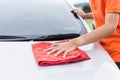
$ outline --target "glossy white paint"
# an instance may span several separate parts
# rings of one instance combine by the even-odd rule
[[[37,42],[29,41],[27,42],[0,42],[0,80],[120,80],[120,72],[118,68],[113,61],[106,51],[101,46],[99,43],[93,43],[79,48],[85,51],[86,51],[91,58],[92,59],[80,62],[70,64],[53,66],[43,67],[38,66],[35,61],[35,60],[31,47],[32,44]],[[88,32],[90,32],[90,30],[89,28],[83,20],[83,23]],[[83,19],[81,18],[80,18],[81,20]]]
[[[82,50],[86,51],[91,58],[92,59],[80,62],[70,64],[53,66],[41,67],[36,64],[34,56],[32,51],[31,46],[31,45],[36,42],[29,41],[27,42],[0,42],[0,80],[120,80],[120,72],[119,70],[111,58],[108,54],[101,46],[99,43],[95,43],[80,47]],[[84,21],[83,23],[88,32],[90,32],[90,30]],[[82,18],[81,19],[82,21]]]
[[[117,67],[112,60],[108,54],[98,43],[93,44],[91,49],[87,49],[89,45],[88,45],[83,48],[79,47],[83,50],[86,51],[91,58],[90,60],[82,61],[83,62],[74,63],[70,64],[53,66],[43,67],[38,66],[35,61],[33,53],[31,49],[31,44],[35,43],[33,42],[0,42],[0,80],[120,80],[120,72]]]
[[[70,1],[74,4],[75,3],[80,3],[89,2],[89,0],[68,0]]]

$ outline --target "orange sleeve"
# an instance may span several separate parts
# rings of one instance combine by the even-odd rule
[[[120,13],[120,0],[106,0],[106,6],[105,13],[114,12]]]

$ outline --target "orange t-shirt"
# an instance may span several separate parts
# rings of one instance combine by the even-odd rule
[[[96,27],[99,27],[105,23],[105,14],[114,12],[119,13],[120,13],[120,0],[90,0],[90,3],[94,18],[96,25]],[[105,38],[101,40],[101,43],[105,49],[109,52],[110,56],[112,57],[115,62],[120,62],[120,16],[119,18],[119,22],[117,26],[117,28],[114,34]]]

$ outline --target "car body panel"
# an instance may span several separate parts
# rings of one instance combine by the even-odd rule
[[[119,78],[120,73],[119,69],[111,58],[101,45],[97,42],[98,43],[91,43],[91,44],[79,47],[81,49],[87,52],[91,59],[89,60],[84,61],[75,63],[67,64],[63,65],[49,66],[44,67],[38,66],[36,62],[33,54],[31,45],[41,41],[35,41],[32,40],[28,41],[11,41],[13,42],[5,41],[6,42],[2,41],[0,43],[0,80],[120,80],[120,76]],[[84,26],[83,30],[84,28],[87,32],[91,32],[91,31],[83,19],[79,16],[82,21],[82,23]],[[31,5],[37,3],[37,1],[36,0],[33,4],[32,1],[33,0],[29,0],[29,2]],[[0,4],[1,4],[0,6],[3,6],[1,2]],[[50,29],[53,30],[50,27],[48,30]],[[54,41],[49,41],[52,42],[56,42]],[[16,0],[12,0],[13,2]],[[4,29],[3,33],[5,31]],[[57,0],[52,0],[55,1]],[[2,27],[1,30],[2,32]],[[59,0],[61,1],[63,0]],[[15,3],[14,5],[16,5]],[[18,5],[20,5],[19,3]],[[58,3],[57,5],[59,5]],[[12,4],[11,6],[13,6]],[[29,27],[28,25],[27,27]],[[28,29],[29,31],[29,28]],[[38,30],[39,32],[39,29]]]
[[[0,35],[8,35],[23,36],[28,35],[32,36],[37,35],[41,35],[58,34],[75,33],[79,33],[83,34],[86,33],[86,29],[85,31],[84,26],[80,20],[75,18],[73,13],[70,11],[72,10],[70,6],[63,0],[57,0],[59,1],[53,0],[50,1],[46,0],[27,0],[23,1],[15,0],[0,0],[0,10],[1,8],[0,14],[1,18],[0,19]]]
[[[62,80],[60,79],[69,80],[89,80],[87,79],[92,80],[105,80],[111,77],[109,80],[120,80],[120,76],[119,78],[120,73],[119,70],[113,61],[105,50],[97,43],[88,45],[79,48],[87,52],[91,59],[89,60],[84,61],[80,62],[63,65],[50,66],[44,67],[38,66],[35,60],[31,47],[32,44],[37,42],[33,42],[31,41],[29,42],[4,42],[0,43],[0,63],[0,80]],[[92,47],[92,48],[87,50],[88,46]],[[111,75],[113,76],[108,76]]]

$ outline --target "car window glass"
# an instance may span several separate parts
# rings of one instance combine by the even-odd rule
[[[69,5],[68,6],[64,0],[0,0],[0,35],[45,35],[54,34],[58,34],[63,33],[61,34],[72,33],[80,33],[82,34],[86,32],[81,21],[75,18],[71,12],[72,9],[71,9]]]

